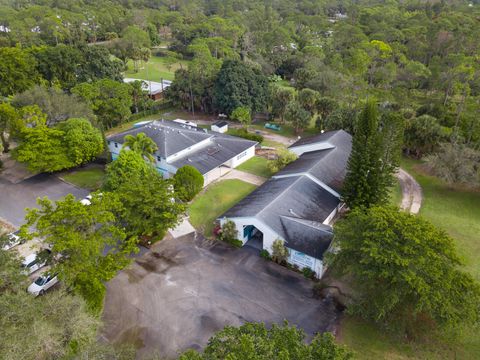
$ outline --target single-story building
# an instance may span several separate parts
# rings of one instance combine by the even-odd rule
[[[350,155],[352,139],[350,135],[342,130],[324,133],[300,140],[290,146],[290,150],[300,157],[287,166],[221,216],[219,220],[222,225],[229,220],[235,223],[239,239],[245,244],[272,252],[272,244],[277,239],[282,240],[289,253],[288,262],[301,268],[310,267],[319,278],[324,274],[323,256],[330,247],[333,240],[332,221],[343,204],[340,198],[341,189],[346,173],[348,159]]]
[[[211,130],[220,133],[226,133],[228,130],[228,125],[227,121],[222,120],[216,122],[211,125]]]
[[[139,79],[128,78],[124,78],[124,82],[126,83],[130,83],[136,81],[143,81],[142,86],[143,90],[148,92],[149,96],[152,100],[159,100],[163,98],[163,94],[164,90],[170,86],[172,82],[168,80],[163,80],[162,78],[161,82],[155,82],[147,80]]]
[[[172,121],[157,120],[135,127],[124,132],[107,137],[108,148],[114,160],[118,157],[123,145],[125,135],[131,135],[135,136],[140,133],[144,133],[157,144],[158,149],[154,155],[156,169],[166,178],[173,176],[177,170],[185,165],[191,165],[202,173],[205,185],[217,179],[255,155],[256,142],[224,134],[214,133],[207,130]]]

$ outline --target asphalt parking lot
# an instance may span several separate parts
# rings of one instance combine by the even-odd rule
[[[88,195],[88,191],[63,182],[53,175],[45,174],[40,174],[17,183],[12,183],[0,175],[0,217],[11,223],[17,227],[23,223],[25,214],[25,208],[30,208],[38,206],[36,202],[37,198],[46,196],[53,200],[57,200],[71,193],[80,199]]]
[[[138,358],[156,352],[163,358],[172,358],[188,348],[201,349],[213,333],[228,325],[239,325],[245,322],[281,323],[285,318],[291,324],[301,327],[309,334],[333,330],[338,316],[333,304],[314,299],[312,295],[312,282],[305,279],[300,275],[259,257],[257,250],[247,247],[237,249],[218,242],[209,242],[192,234],[177,239],[169,238],[164,239],[108,283],[103,318],[105,325],[101,336],[104,340],[117,344],[132,343],[137,349]]]

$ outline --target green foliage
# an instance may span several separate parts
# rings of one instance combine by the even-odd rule
[[[293,88],[289,87],[278,86],[274,86],[271,91],[271,98],[270,103],[271,101],[272,110],[275,115],[280,117],[281,122],[283,123],[286,110],[289,103],[295,99],[295,91]]]
[[[154,168],[141,176],[135,172],[131,173],[114,191],[122,203],[124,208],[120,216],[121,222],[126,225],[128,233],[135,236],[163,236],[169,228],[173,228],[179,223],[180,217],[186,209],[185,205],[179,201],[178,196],[173,190],[173,186],[170,181],[162,179],[161,175]]]
[[[233,120],[239,121],[243,126],[243,127],[247,128],[248,126],[251,122],[252,121],[251,116],[250,109],[246,107],[241,106],[234,109],[229,117]]]
[[[88,120],[84,119],[70,119],[53,128],[49,128],[45,125],[40,125],[33,127],[28,127],[24,126],[20,131],[20,144],[13,150],[13,156],[20,162],[26,163],[30,171],[35,172],[53,172],[70,168],[87,163],[99,155],[103,150],[103,137],[100,131],[92,126]]]
[[[232,221],[231,220],[227,220],[222,226],[219,235],[220,240],[231,243],[238,241],[238,232],[236,228],[236,224]]]
[[[255,359],[262,360],[312,360],[316,359],[329,360],[344,360],[351,359],[353,355],[348,349],[335,343],[333,335],[329,333],[317,334],[309,344],[305,343],[305,333],[297,328],[288,326],[288,322],[281,326],[274,324],[269,330],[263,323],[247,323],[239,327],[228,326],[210,338],[207,346],[201,354],[191,349],[180,356],[179,360]]]
[[[94,128],[90,122],[86,119],[78,118],[71,118],[59,124],[56,128],[64,132],[62,144],[70,162],[75,166],[85,164],[93,160],[103,152],[104,146],[104,142],[102,133],[98,129]]]
[[[297,155],[291,152],[286,149],[279,149],[277,153],[277,158],[274,160],[270,160],[268,164],[269,170],[270,168],[271,173],[275,173],[279,171],[287,165],[297,159]]]
[[[103,189],[107,191],[115,191],[125,182],[132,178],[141,178],[145,177],[152,172],[156,172],[156,170],[150,163],[146,162],[140,154],[136,152],[124,149],[123,148],[117,159],[109,164],[106,169],[106,175]]]
[[[22,235],[29,239],[33,237],[41,237],[51,249],[52,253],[51,261],[52,271],[57,273],[66,286],[83,297],[92,311],[96,312],[101,309],[105,287],[104,283],[112,278],[117,272],[128,264],[130,260],[129,255],[137,250],[135,237],[128,238],[122,227],[117,224],[116,214],[123,211],[122,203],[118,198],[108,193],[100,195],[94,195],[90,205],[84,205],[72,195],[68,195],[63,199],[53,203],[48,198],[38,199],[39,208],[27,209],[26,222],[22,227]],[[31,234],[25,235],[31,228],[35,229]]]
[[[266,260],[270,260],[271,258],[270,254],[267,250],[263,249],[260,252],[260,257],[264,258]]]
[[[131,114],[131,108],[133,104],[132,93],[132,87],[128,84],[122,83],[108,79],[104,79],[91,83],[82,83],[76,86],[72,89],[72,93],[76,94],[88,102],[94,112],[105,128],[110,128],[124,122]]]
[[[271,248],[272,252],[271,256],[273,260],[274,261],[280,264],[284,263],[287,259],[289,255],[288,250],[284,245],[284,241],[280,239],[276,239],[272,244]]]
[[[4,47],[0,47],[0,96],[8,96],[25,90],[34,85],[39,76],[35,68],[35,59],[26,51],[18,47],[12,48]]]
[[[475,323],[479,317],[480,287],[471,276],[460,269],[462,263],[456,252],[452,239],[442,230],[436,228],[426,220],[404,212],[392,207],[373,207],[367,210],[358,209],[351,212],[346,219],[338,223],[335,228],[335,240],[340,251],[330,260],[332,266],[339,272],[351,276],[358,295],[350,311],[361,316],[407,332],[411,336],[425,326],[454,326],[461,323]]]
[[[46,127],[45,125],[32,128],[26,128],[21,132],[22,139],[21,143],[13,150],[12,155],[18,162],[26,163],[29,170],[33,172],[53,172],[68,168],[75,166],[70,160],[68,156],[63,142],[64,132],[60,130]]]
[[[81,48],[84,57],[84,61],[80,63],[76,71],[77,75],[77,84],[84,82],[88,82],[89,83],[98,81],[102,79],[110,79],[116,81],[120,81],[124,78],[122,77],[123,65],[119,60],[112,57],[106,48],[99,46],[85,46]]]
[[[470,148],[462,144],[458,144],[442,143],[437,153],[427,156],[425,160],[428,165],[433,171],[436,176],[445,181],[450,185],[459,184],[466,184],[472,186],[476,186],[480,184],[480,152]]]
[[[394,173],[399,163],[401,140],[403,136],[403,120],[395,114],[385,114],[380,122],[376,102],[368,101],[361,115],[360,115],[355,134],[353,138],[352,151],[348,162],[347,173],[342,192],[343,199],[350,208],[361,207],[369,207],[375,204],[384,204],[388,203],[390,189],[394,183]]]
[[[262,135],[249,132],[245,129],[243,128],[241,129],[229,129],[228,134],[234,136],[240,137],[248,140],[255,141],[259,143],[263,142],[264,138]]]
[[[186,165],[177,170],[174,176],[174,181],[176,193],[177,192],[183,201],[190,201],[203,189],[204,181],[204,177],[194,166]]]
[[[253,112],[257,112],[262,111],[266,108],[268,95],[268,80],[264,75],[242,62],[237,60],[225,60],[215,81],[214,92],[214,102],[216,110],[228,114],[232,114],[233,110],[239,107],[247,107]]]
[[[95,116],[92,110],[84,100],[75,94],[68,94],[56,88],[52,87],[48,88],[37,85],[15,96],[12,103],[18,108],[27,106],[36,105],[40,108],[42,112],[47,115],[47,126],[53,126],[60,122],[64,121],[70,118],[85,118],[95,124]]]
[[[310,122],[311,117],[312,117],[311,113],[303,108],[298,101],[294,100],[289,103],[286,108],[285,113],[285,120],[293,125],[297,134],[307,128]]]
[[[19,122],[20,115],[16,109],[8,103],[0,103],[0,138],[2,143],[3,151],[8,152],[9,150],[9,142],[5,135],[5,131],[9,130]]]
[[[152,139],[145,135],[142,131],[135,136],[131,135],[125,135],[123,147],[124,146],[133,151],[139,153],[142,157],[151,162],[155,162],[154,153],[158,150],[158,146]]]
[[[406,122],[405,131],[404,147],[408,154],[418,157],[428,154],[435,150],[441,141],[446,139],[446,135],[442,129],[438,121],[435,117],[425,114],[416,118],[410,119]]]
[[[302,272],[305,278],[309,279],[313,279],[315,276],[315,271],[308,267],[304,267],[302,270]]]

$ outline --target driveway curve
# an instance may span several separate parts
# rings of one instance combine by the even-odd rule
[[[402,190],[402,199],[400,207],[403,210],[408,211],[413,214],[418,214],[421,207],[423,197],[421,187],[417,181],[407,172],[400,167],[396,174],[397,179],[399,180],[400,186]]]

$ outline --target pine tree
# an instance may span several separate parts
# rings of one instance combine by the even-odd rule
[[[352,151],[348,162],[347,173],[343,189],[343,199],[350,208],[361,207],[368,208],[373,205],[387,202],[390,188],[394,182],[393,174],[398,166],[403,124],[400,117],[392,114],[385,115],[380,122],[376,103],[369,100],[359,118],[355,134],[353,138]]]

